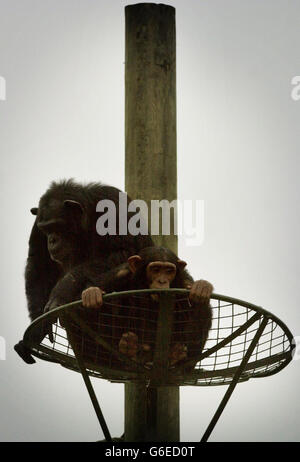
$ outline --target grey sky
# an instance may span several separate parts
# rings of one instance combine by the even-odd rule
[[[179,241],[179,256],[186,260],[193,277],[211,280],[217,292],[253,302],[274,313],[286,323],[295,336],[300,336],[300,314],[297,290],[299,286],[299,138],[300,102],[291,98],[291,79],[300,74],[299,48],[300,32],[299,26],[300,4],[298,0],[209,0],[165,1],[176,7],[177,29],[178,199],[205,200],[205,239],[201,248],[186,247],[183,239]],[[0,334],[6,340],[7,354],[6,361],[0,361],[2,382],[0,390],[1,411],[0,436],[1,441],[94,441],[102,437],[80,375],[40,361],[34,366],[26,366],[12,349],[28,325],[23,276],[29,234],[34,219],[29,212],[53,179],[73,177],[80,181],[99,180],[124,189],[124,6],[136,2],[99,0],[0,0],[0,75],[6,79],[6,101],[0,101],[0,129],[2,228],[1,251],[3,266],[1,273],[2,296]],[[300,407],[298,393],[300,361],[293,361],[287,368],[273,377],[252,380],[238,387],[209,441],[299,441]],[[226,389],[222,387],[188,387],[181,390],[181,440],[198,441]],[[123,426],[123,386],[95,380],[96,390],[113,435],[121,435]]]

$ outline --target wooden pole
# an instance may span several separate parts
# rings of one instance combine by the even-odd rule
[[[126,32],[125,71],[125,190],[133,199],[143,199],[150,206],[151,200],[160,200],[165,199],[171,202],[177,199],[177,164],[176,141],[176,54],[175,9],[169,5],[142,3],[125,7]],[[154,387],[148,388],[143,384],[125,384],[125,441],[159,441],[174,442],[179,441],[179,387]],[[177,253],[177,238],[172,227],[170,235],[153,236],[156,244],[165,246]]]
[[[125,93],[125,185],[127,193],[135,199],[142,199],[150,205],[150,201],[166,199],[170,202],[177,198],[177,161],[176,138],[176,63],[175,8],[161,4],[142,3],[125,7],[126,22]],[[171,228],[171,236],[153,236],[157,244],[166,246],[177,252],[177,237]]]

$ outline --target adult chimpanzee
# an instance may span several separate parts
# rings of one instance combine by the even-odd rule
[[[92,283],[94,276],[101,274],[122,263],[134,251],[153,244],[151,238],[145,235],[133,236],[128,233],[124,235],[119,235],[119,195],[120,191],[116,188],[98,183],[83,185],[68,180],[59,182],[53,182],[50,187],[40,199],[38,207],[30,210],[37,217],[30,237],[29,246],[29,253],[25,272],[27,298],[30,317],[34,319],[42,313],[46,304],[48,309],[75,300],[81,293],[86,284]],[[116,235],[99,235],[96,230],[96,221],[102,214],[96,211],[97,203],[102,200],[111,200],[116,206]],[[131,201],[127,197],[127,204]]]
[[[101,308],[103,301],[102,296],[103,292],[144,289],[190,288],[189,300],[179,295],[175,303],[169,363],[173,365],[179,361],[199,355],[204,347],[212,321],[212,314],[209,302],[213,287],[209,282],[202,280],[193,283],[188,281],[189,275],[185,269],[186,263],[178,258],[173,252],[168,249],[160,247],[148,247],[141,250],[138,254],[129,257],[127,263],[99,278],[98,287],[90,287],[84,290],[82,294],[83,306],[87,308]],[[112,300],[119,308],[115,316],[123,319],[111,333],[112,337],[118,341],[119,351],[134,360],[140,359],[145,363],[152,360],[155,346],[155,331],[158,315],[158,294],[152,294],[141,297],[141,295],[122,298],[117,302]]]
[[[47,191],[40,199],[38,207],[30,210],[36,217],[29,240],[29,250],[25,274],[26,293],[30,318],[33,320],[44,312],[64,304],[80,298],[82,290],[89,285],[94,285],[94,278],[106,272],[125,261],[131,255],[146,246],[153,245],[151,237],[147,235],[140,235],[134,236],[129,233],[119,234],[119,219],[127,224],[132,214],[119,207],[119,196],[121,192],[117,188],[99,183],[92,183],[84,185],[77,183],[72,180],[64,180],[60,182],[53,182]],[[116,231],[114,235],[98,235],[96,228],[96,222],[104,213],[97,212],[96,207],[100,200],[110,200],[115,205]],[[48,330],[48,326],[45,331],[38,334],[40,341]],[[22,355],[22,344],[15,348]],[[126,195],[125,206],[130,200]]]

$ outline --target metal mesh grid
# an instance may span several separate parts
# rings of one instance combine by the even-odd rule
[[[195,370],[200,372],[197,377],[195,373],[195,381],[185,379],[186,384],[197,385],[220,385],[230,383],[234,374],[239,366],[256,333],[258,328],[262,321],[263,315],[242,332],[222,347],[197,363]],[[259,377],[271,375],[281,369],[288,361],[291,355],[292,345],[291,335],[288,330],[278,323],[276,318],[270,317],[266,326],[258,342],[239,381],[244,381],[254,377]],[[250,321],[259,310],[255,311],[237,303],[228,303],[221,300],[213,300],[213,323],[205,347],[204,354],[219,345],[240,328]]]
[[[102,310],[87,310],[82,308],[79,302],[67,305],[56,310],[56,320],[53,325],[54,343],[50,342],[46,337],[40,345],[34,344],[34,331],[55,313],[42,316],[29,327],[24,336],[24,341],[31,349],[34,355],[47,360],[56,361],[69,369],[78,370],[76,359],[70,343],[75,347],[76,353],[82,357],[89,375],[118,382],[151,380],[155,364],[154,357],[159,358],[164,352],[157,349],[157,329],[158,311],[153,310],[151,302],[152,290],[105,295]],[[229,384],[240,364],[263,319],[267,317],[268,322],[239,380],[244,381],[254,377],[261,377],[274,374],[286,366],[291,359],[292,345],[292,335],[286,326],[275,316],[261,308],[243,301],[220,295],[213,294],[211,301],[213,321],[204,349],[201,327],[193,322],[192,313],[193,309],[188,300],[188,291],[175,289],[167,292],[176,292],[171,330],[170,350],[175,344],[184,345],[187,351],[187,358],[169,366],[167,384],[208,386]],[[132,332],[138,337],[139,351],[134,359],[119,352],[119,341],[125,332]],[[140,345],[147,344],[151,349],[145,352]]]

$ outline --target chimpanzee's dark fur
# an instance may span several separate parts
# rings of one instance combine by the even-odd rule
[[[72,301],[80,298],[82,290],[87,286],[93,284],[95,277],[126,261],[127,257],[136,253],[145,246],[153,245],[150,236],[113,235],[100,236],[96,230],[96,222],[101,214],[96,211],[96,206],[99,201],[105,199],[111,200],[116,204],[117,230],[118,235],[119,192],[117,188],[99,183],[91,183],[84,185],[77,183],[72,180],[65,180],[60,182],[53,182],[50,187],[40,199],[38,209],[32,209],[33,214],[38,214],[31,233],[29,244],[29,250],[25,273],[26,291],[29,312],[31,321],[42,314],[45,307],[49,309]],[[51,259],[47,247],[47,237],[41,230],[42,224],[51,222],[62,233],[64,246],[68,253],[63,267]],[[63,201],[67,200],[81,204],[81,209],[77,207],[66,207]]]
[[[147,266],[154,261],[158,261],[174,263],[177,268],[176,277],[172,282],[170,288],[184,288],[193,281],[187,270],[177,263],[179,259],[172,251],[166,248],[153,246],[144,248],[137,253],[142,259],[135,273],[130,272],[128,262],[114,269],[107,273],[100,275],[96,285],[107,292],[134,290],[149,288],[146,273]],[[187,358],[194,358],[200,355],[205,345],[212,322],[212,312],[209,302],[191,302],[184,296],[178,294],[174,309],[172,336],[171,344],[185,344],[187,348]],[[117,321],[117,327],[112,327],[112,336],[116,339],[120,339],[123,334],[129,331],[135,333],[138,337],[142,336],[142,342],[151,345],[152,354],[155,348],[156,326],[158,317],[159,303],[148,294],[143,296],[128,296],[111,300],[115,305],[116,320],[121,314],[121,320]],[[125,313],[128,318],[124,318]]]

